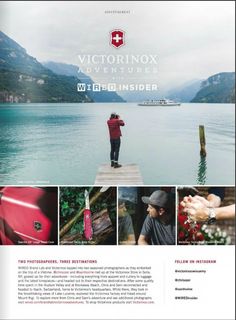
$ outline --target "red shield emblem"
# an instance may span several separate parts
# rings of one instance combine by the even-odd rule
[[[120,30],[114,30],[110,32],[110,41],[111,45],[112,45],[117,48],[118,48],[125,44],[124,39],[124,33],[125,35],[124,31]]]

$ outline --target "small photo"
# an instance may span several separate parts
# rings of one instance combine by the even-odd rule
[[[185,187],[178,187],[178,245],[235,245],[235,187],[229,187],[216,186],[212,187],[200,187],[189,186]]]
[[[116,245],[117,243],[116,237],[117,203],[117,191],[116,187],[104,186],[106,187],[83,186],[85,187],[60,187],[60,245]]]
[[[2,186],[0,189],[0,245],[58,245],[58,187],[14,187]]]
[[[175,214],[176,210],[175,205],[175,187],[163,187],[155,186],[153,187],[119,187],[118,192],[118,239],[119,245],[175,245],[176,233],[176,223]]]

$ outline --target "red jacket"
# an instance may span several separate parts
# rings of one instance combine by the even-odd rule
[[[123,120],[113,118],[113,119],[108,120],[107,123],[109,128],[110,138],[111,139],[117,139],[121,136],[122,136],[120,128],[120,126],[124,126],[126,124],[123,121]]]

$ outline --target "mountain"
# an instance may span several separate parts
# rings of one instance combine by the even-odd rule
[[[190,102],[195,96],[198,91],[199,91],[202,80],[192,80],[192,81],[185,83],[184,84],[180,86],[170,90],[167,94],[167,97],[176,101],[185,102]]]
[[[73,76],[79,78],[82,83],[91,84],[91,85],[94,83],[92,79],[88,76],[80,71],[78,75],[78,73],[79,67],[71,64],[59,63],[50,61],[48,62],[43,62],[44,67],[48,68],[56,74],[60,75]],[[91,90],[92,91],[87,91],[88,96],[95,102],[124,102],[125,100],[120,97],[116,92],[110,92],[105,90],[99,92],[95,92]]]
[[[190,101],[192,102],[209,103],[235,103],[235,72],[222,72],[224,73],[219,73],[214,75],[210,77],[206,80],[201,83],[201,87],[194,98]]]
[[[34,58],[27,54],[26,50],[17,43],[2,32],[0,30],[0,102],[91,102],[92,100],[83,92],[77,92],[77,86],[78,80],[76,77],[66,76],[60,76],[54,73],[50,70],[46,68]]]

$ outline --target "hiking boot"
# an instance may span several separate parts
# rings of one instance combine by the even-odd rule
[[[115,163],[114,166],[114,168],[118,168],[122,167],[122,165],[118,163]]]

